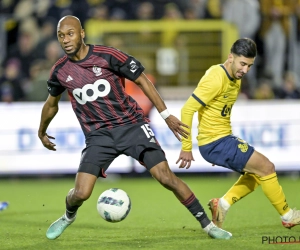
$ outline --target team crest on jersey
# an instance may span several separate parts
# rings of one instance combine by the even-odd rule
[[[98,76],[102,75],[101,68],[95,65],[93,67],[93,72],[94,72],[96,76]]]

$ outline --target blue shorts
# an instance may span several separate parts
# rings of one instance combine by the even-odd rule
[[[242,173],[244,168],[255,149],[245,141],[233,135],[229,135],[211,143],[199,147],[200,153],[205,160],[213,164],[220,166]]]

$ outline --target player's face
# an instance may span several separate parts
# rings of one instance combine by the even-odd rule
[[[67,22],[60,22],[57,28],[57,34],[58,40],[61,46],[64,51],[70,58],[75,57],[78,52],[82,46],[83,42],[84,35],[84,31],[74,22],[71,21]]]
[[[233,55],[233,62],[231,65],[232,77],[238,80],[242,78],[245,74],[247,74],[254,62],[255,58],[247,58],[243,56],[241,56]]]

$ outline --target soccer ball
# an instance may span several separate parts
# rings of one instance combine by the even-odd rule
[[[131,202],[129,197],[126,192],[121,189],[117,188],[112,188],[103,192],[99,197],[97,203],[97,210],[101,217],[105,220],[109,222],[119,222],[125,219],[129,213],[131,209]]]

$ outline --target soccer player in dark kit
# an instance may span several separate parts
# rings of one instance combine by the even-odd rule
[[[43,107],[38,135],[42,143],[47,149],[55,151],[55,145],[50,139],[56,139],[45,132],[58,111],[58,103],[63,92],[67,90],[71,101],[72,107],[78,119],[86,138],[86,146],[83,150],[77,174],[75,180],[75,187],[70,190],[65,199],[66,209],[65,214],[50,225],[46,233],[47,239],[55,239],[60,236],[67,227],[75,221],[78,208],[90,197],[97,178],[106,176],[105,172],[114,159],[122,154],[132,157],[142,163],[156,180],[163,186],[174,193],[176,197],[191,213],[200,223],[202,228],[210,237],[218,239],[230,239],[232,235],[228,232],[216,227],[207,216],[200,203],[188,186],[171,171],[163,151],[156,140],[155,136],[148,123],[149,121],[135,100],[124,92],[124,78],[135,82],[152,102],[176,137],[181,141],[181,136],[187,137],[184,127],[188,127],[174,116],[169,113],[165,104],[156,89],[143,72],[145,68],[135,58],[114,48],[101,45],[89,45],[84,42],[85,33],[78,18],[73,16],[65,16],[58,22],[57,31],[58,40],[66,55],[57,61],[52,68],[48,82],[49,95]]]

